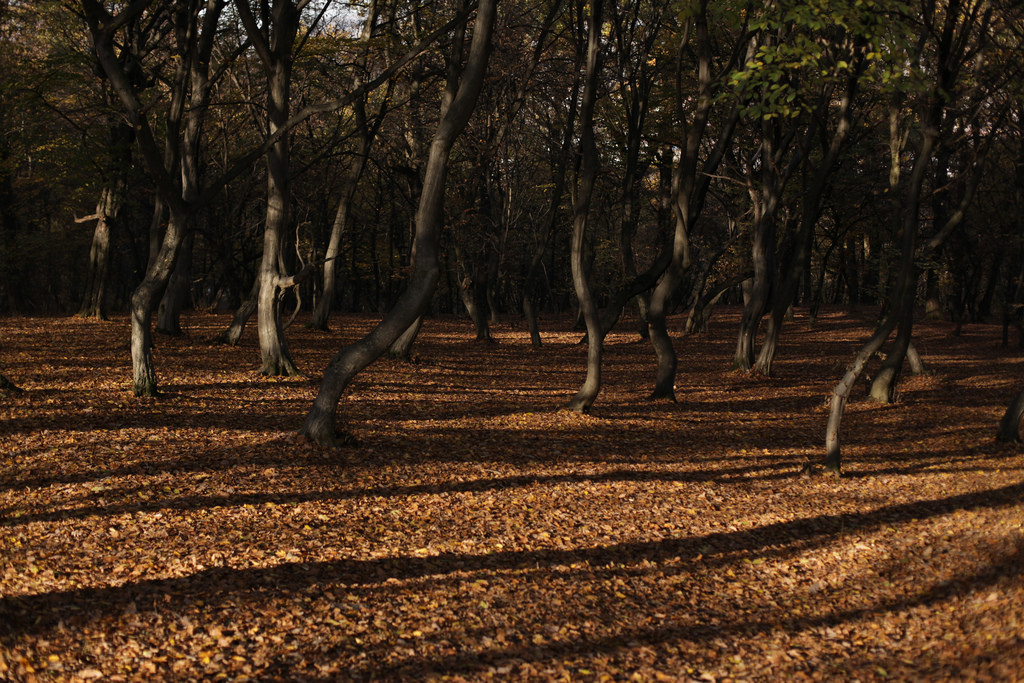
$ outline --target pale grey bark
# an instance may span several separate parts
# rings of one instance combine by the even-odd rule
[[[151,257],[145,276],[131,296],[131,352],[133,372],[133,392],[137,395],[156,395],[157,379],[152,356],[152,317],[156,303],[166,287],[188,227],[189,215],[198,199],[199,157],[202,124],[210,94],[209,70],[218,21],[226,0],[206,0],[202,7],[177,6],[173,8],[175,47],[177,57],[165,130],[164,151],[157,145],[146,108],[141,103],[135,86],[118,56],[117,33],[149,8],[150,2],[133,2],[124,6],[118,14],[112,15],[97,0],[81,0],[98,61],[114,91],[119,97],[133,127],[147,168],[169,213],[169,222],[158,249]],[[180,165],[180,174],[173,173]]]
[[[290,96],[293,50],[299,26],[302,8],[306,5],[306,0],[274,0],[264,26],[258,26],[247,0],[237,0],[235,4],[241,21],[263,67],[267,82],[267,96],[268,134],[274,141],[266,151],[267,193],[262,255],[259,273],[260,287],[257,304],[257,326],[261,359],[260,373],[267,376],[299,375],[284,337],[281,317],[282,281],[288,277],[281,269],[283,240],[290,221],[290,152],[289,137],[285,131],[290,111]]]

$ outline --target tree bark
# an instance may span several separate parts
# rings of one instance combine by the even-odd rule
[[[366,114],[366,98],[364,94],[353,103],[358,140],[352,164],[344,176],[334,219],[328,241],[323,272],[323,291],[308,324],[310,328],[325,331],[329,329],[329,318],[335,304],[337,280],[337,266],[342,237],[346,229],[356,189],[365,169],[376,128],[369,125]],[[366,69],[368,45],[373,35],[379,12],[379,2],[372,0],[359,39],[364,51],[361,57],[362,68]],[[379,121],[383,116],[386,105],[382,105],[377,115]],[[362,82],[361,76],[356,76],[353,86],[358,87]]]
[[[254,278],[253,285],[249,293],[237,310],[228,329],[221,333],[217,339],[221,342],[233,346],[237,344],[240,339],[246,324],[251,317],[256,311],[261,282],[259,275]]]
[[[895,289],[893,309],[873,335],[860,350],[833,392],[830,403],[830,413],[826,429],[824,467],[837,474],[842,471],[840,427],[845,407],[853,387],[871,356],[878,351],[901,320],[911,316],[915,294],[916,272],[914,261],[919,223],[919,208],[924,181],[937,135],[936,119],[941,114],[941,105],[929,107],[922,123],[923,134],[920,143],[902,207],[900,268]]]
[[[714,90],[715,79],[712,72],[712,45],[707,13],[708,0],[700,0],[694,15],[697,61],[698,99],[692,120],[683,124],[685,134],[680,154],[672,175],[671,205],[674,219],[674,229],[670,261],[661,280],[655,288],[648,304],[648,323],[649,337],[657,359],[655,386],[649,398],[675,400],[674,386],[678,362],[672,342],[667,331],[667,319],[669,303],[690,263],[690,236],[694,225],[702,212],[710,185],[710,178],[716,171],[732,138],[739,116],[738,109],[735,105],[725,120],[710,155],[699,165],[701,145],[706,132],[715,95]],[[676,92],[677,106],[683,112],[682,91]],[[678,52],[683,53],[687,40],[685,36]],[[735,59],[744,51],[738,50],[733,53]],[[679,71],[677,81],[683,80]]]
[[[580,112],[580,150],[582,162],[574,210],[571,262],[572,278],[581,313],[586,326],[588,350],[585,381],[574,397],[565,405],[565,409],[581,413],[589,412],[601,388],[601,362],[603,346],[603,336],[598,312],[585,267],[585,246],[591,201],[597,175],[599,162],[594,131],[594,116],[600,65],[601,35],[603,0],[589,0],[590,14],[588,25],[587,56],[583,93]]]
[[[151,257],[144,278],[131,296],[131,353],[133,372],[133,392],[140,396],[157,394],[157,380],[152,357],[152,316],[157,299],[163,294],[187,230],[189,215],[198,200],[199,152],[203,120],[209,100],[211,86],[208,76],[218,21],[226,0],[206,0],[203,6],[174,6],[175,69],[167,118],[164,151],[157,146],[145,107],[141,103],[136,85],[128,74],[115,46],[118,30],[135,21],[150,3],[131,3],[113,16],[97,0],[81,0],[97,59],[113,89],[121,100],[134,131],[145,163],[157,187],[159,203],[166,204],[170,219],[159,248]],[[184,130],[182,126],[186,100],[189,104]]]
[[[157,379],[152,356],[152,316],[157,302],[164,291],[175,265],[186,228],[187,218],[172,208],[167,229],[156,259],[149,267],[143,280],[131,295],[131,353],[133,372],[133,393],[137,396],[156,396],[158,392]]]
[[[112,184],[104,187],[94,215],[86,218],[76,219],[76,223],[96,219],[90,252],[88,275],[85,295],[78,313],[78,316],[106,320],[106,294],[110,273],[111,249],[115,236],[116,224],[124,198],[125,186],[123,179],[119,179]]]
[[[579,68],[583,60],[584,54],[582,50],[576,50],[576,62],[573,69],[574,77],[569,100],[569,107],[555,169],[553,188],[544,233],[534,252],[524,280],[523,291],[522,309],[527,322],[533,348],[539,348],[542,344],[534,302],[537,292],[537,285],[542,268],[543,259],[560,219],[559,210],[567,182],[568,169],[577,112],[577,103],[580,86]]]
[[[180,322],[180,313],[190,301],[192,273],[192,250],[194,242],[194,232],[190,229],[182,245],[173,271],[158,307],[156,331],[161,334],[172,336],[182,335],[183,331]]]
[[[235,4],[242,22],[265,71],[267,82],[268,133],[277,140],[266,150],[267,182],[267,197],[262,256],[259,274],[260,288],[257,304],[257,322],[261,361],[260,373],[269,376],[293,376],[299,374],[288,349],[281,322],[282,282],[286,277],[281,268],[284,237],[290,223],[290,160],[289,135],[278,133],[286,128],[290,110],[290,94],[293,48],[299,26],[302,2],[298,5],[292,0],[274,0],[267,23],[262,27],[258,26],[247,1],[237,0]]]
[[[802,143],[805,177],[800,226],[794,239],[794,246],[774,301],[764,340],[754,366],[755,372],[770,377],[781,330],[786,318],[786,313],[796,301],[801,277],[810,269],[810,259],[815,227],[822,214],[822,205],[828,181],[836,167],[840,153],[852,127],[852,105],[858,89],[859,79],[863,70],[862,51],[858,51],[858,62],[847,80],[845,91],[839,103],[837,124],[821,163],[807,173],[809,151],[818,132],[818,124],[813,124],[809,126]],[[832,105],[832,91],[829,87],[823,95],[819,112],[826,112]]]
[[[412,348],[414,343],[423,324],[423,315],[419,315],[409,326],[389,347],[387,353],[388,357],[395,360],[408,361],[412,360]]]
[[[448,160],[453,144],[468,122],[480,91],[490,52],[497,0],[480,0],[470,48],[460,83],[456,84],[451,78],[442,101],[442,112],[430,149],[417,213],[413,266],[409,284],[392,309],[368,335],[337,353],[327,366],[317,396],[298,433],[322,445],[333,445],[340,441],[335,429],[337,405],[344,390],[358,373],[382,354],[426,310],[440,275],[438,245],[443,219],[443,203]],[[345,441],[352,438],[343,433],[340,440]]]

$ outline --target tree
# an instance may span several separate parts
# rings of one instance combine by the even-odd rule
[[[281,321],[282,293],[309,275],[308,271],[289,276],[284,273],[282,248],[286,230],[289,226],[291,205],[289,135],[283,131],[266,151],[267,179],[266,219],[263,237],[263,253],[260,268],[260,289],[257,308],[259,341],[262,361],[261,374],[273,376],[299,374],[284,339]],[[265,73],[267,84],[266,107],[269,137],[284,129],[289,119],[291,80],[294,48],[302,11],[310,0],[261,0],[259,5],[263,22],[262,26],[258,25],[248,0],[236,0],[235,6]]]
[[[585,381],[574,397],[565,405],[566,409],[582,413],[588,412],[600,391],[601,381],[601,360],[604,335],[601,328],[597,307],[584,264],[584,243],[590,217],[591,201],[598,171],[599,161],[594,128],[594,110],[596,105],[600,64],[603,0],[589,0],[587,52],[580,117],[580,155],[582,159],[573,212],[573,231],[571,251],[571,263],[573,284],[586,327],[588,350]]]
[[[438,241],[442,225],[446,174],[449,155],[456,139],[465,127],[474,108],[486,70],[496,15],[497,0],[480,0],[468,52],[459,79],[449,78],[441,104],[441,115],[431,144],[416,219],[412,273],[407,287],[393,308],[371,332],[356,343],[342,349],[333,357],[325,371],[317,396],[298,433],[322,445],[336,444],[339,440],[335,430],[335,420],[338,402],[343,391],[358,373],[382,354],[425,311],[440,276]],[[463,41],[459,39],[466,28],[462,25],[453,44],[453,55],[461,54]]]
[[[152,357],[151,318],[157,301],[164,292],[189,229],[190,216],[199,199],[200,149],[203,122],[211,92],[210,68],[219,19],[227,0],[192,1],[157,9],[142,19],[150,4],[147,0],[134,0],[112,15],[98,0],[80,0],[92,36],[97,58],[111,86],[117,94],[133,127],[148,170],[169,213],[168,225],[158,251],[151,259],[144,278],[132,294],[131,309],[131,349],[133,372],[133,390],[136,395],[156,395],[157,380]],[[136,51],[130,62],[139,65],[153,47],[146,42],[160,40],[166,30],[173,34],[174,68],[165,126],[166,136],[163,151],[157,144],[148,107],[142,102],[143,86],[128,73],[118,52],[130,44]],[[147,33],[131,43],[118,39],[120,32],[140,23]]]
[[[680,128],[679,152],[672,172],[670,201],[674,227],[668,262],[664,274],[652,293],[648,311],[649,336],[657,358],[655,385],[650,398],[675,400],[675,383],[678,361],[666,324],[670,300],[680,286],[684,273],[691,265],[691,241],[694,227],[704,208],[711,182],[729,146],[739,120],[739,106],[727,103],[717,132],[711,127],[713,107],[719,99],[720,89],[742,58],[750,56],[749,50],[752,46],[745,21],[729,27],[731,42],[730,48],[716,66],[708,2],[703,0],[692,7],[693,32],[685,31],[681,39],[676,79],[676,107]],[[696,77],[695,105],[689,117],[684,112],[684,102],[690,99],[684,93],[682,56],[686,54],[691,34],[694,42],[692,48]],[[710,152],[704,157],[701,151],[710,143]],[[706,139],[714,136],[714,143]]]
[[[312,329],[327,330],[330,313],[335,304],[338,264],[341,251],[341,239],[350,221],[358,184],[370,159],[371,147],[388,108],[390,97],[390,80],[389,91],[381,100],[377,111],[368,117],[369,92],[355,99],[352,105],[356,140],[356,146],[348,168],[344,171],[336,209],[329,236],[324,260],[322,293],[308,324]],[[371,64],[370,57],[374,47],[372,41],[375,35],[382,4],[381,0],[371,0],[357,43],[356,65],[353,87],[357,89],[364,79],[362,74],[368,70]]]
[[[900,328],[895,347],[888,355],[882,369],[883,381],[876,378],[877,390],[890,396],[910,342],[917,280],[916,259],[934,254],[958,225],[974,191],[968,191],[958,208],[924,244],[924,253],[918,254],[922,197],[936,147],[940,142],[944,112],[957,92],[965,73],[971,66],[985,63],[975,57],[977,48],[985,43],[992,16],[983,3],[964,4],[957,0],[941,5],[934,0],[922,2],[917,47],[918,51],[911,63],[921,70],[912,73],[923,80],[918,99],[918,139],[911,173],[900,195],[900,261],[893,297],[892,309],[870,338],[860,349],[832,394],[826,436],[825,468],[837,473],[841,470],[840,423],[851,391],[869,359],[882,347],[894,329]]]
[[[829,33],[817,39],[818,44],[827,39],[814,65],[819,72],[823,71],[829,75],[820,85],[818,96],[808,93],[806,107],[812,111],[812,119],[802,134],[799,159],[804,165],[804,186],[800,194],[800,209],[797,229],[793,235],[788,253],[784,254],[766,332],[753,369],[762,375],[770,376],[780,333],[787,311],[795,302],[801,278],[809,264],[810,250],[815,228],[822,214],[825,195],[840,159],[840,153],[853,126],[853,105],[867,61],[868,42],[878,30],[873,24],[876,8],[869,7],[855,7],[849,16],[849,24],[855,29]],[[820,139],[822,148],[819,162],[814,164],[812,148]],[[834,126],[828,126],[829,118],[835,118]]]

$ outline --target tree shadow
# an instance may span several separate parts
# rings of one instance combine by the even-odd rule
[[[823,545],[854,530],[863,532],[904,522],[924,520],[964,510],[998,509],[1018,505],[1024,500],[1024,482],[990,490],[876,508],[868,512],[826,515],[779,522],[748,529],[649,541],[634,541],[567,549],[558,547],[478,553],[445,552],[431,556],[395,556],[377,559],[350,559],[315,562],[288,562],[270,567],[248,568],[212,567],[179,578],[144,580],[109,586],[82,588],[29,595],[0,597],[0,632],[7,637],[45,634],[73,614],[93,620],[121,615],[132,603],[140,610],[151,604],[154,610],[178,611],[200,602],[207,609],[233,599],[247,600],[259,593],[278,595],[342,584],[350,590],[383,586],[389,579],[463,583],[476,573],[563,568],[581,564],[592,567],[693,561],[699,557],[705,567],[718,567],[734,562],[741,557],[787,558]],[[1013,564],[994,568],[991,580],[1011,569],[1018,574],[1022,571],[1022,549],[1018,547]],[[949,593],[953,587],[936,587],[930,600]]]
[[[58,522],[97,516],[115,516],[127,513],[144,513],[170,510],[185,511],[273,503],[278,505],[350,500],[375,497],[394,498],[410,496],[497,491],[534,486],[619,482],[740,483],[758,479],[766,481],[792,478],[799,469],[785,462],[732,467],[722,467],[691,471],[660,469],[633,470],[620,468],[594,473],[528,474],[410,485],[406,484],[312,491],[281,491],[159,497],[140,500],[134,498],[133,493],[150,490],[145,486],[111,487],[103,492],[107,497],[116,496],[132,500],[65,508],[42,512],[14,512],[0,517],[0,527],[13,527],[38,522]],[[134,464],[97,472],[86,472],[77,477],[57,476],[33,480],[23,485],[33,488],[57,484],[84,483],[122,476],[152,475],[155,469],[149,464]],[[296,466],[295,458],[253,457],[248,455],[251,449],[238,449],[247,456],[244,461],[222,460],[235,466],[245,465],[263,467]],[[202,458],[176,462],[164,471],[169,473],[206,472],[213,470],[208,460]],[[350,463],[327,460],[320,465],[349,467]],[[318,461],[312,458],[304,464],[311,465]]]

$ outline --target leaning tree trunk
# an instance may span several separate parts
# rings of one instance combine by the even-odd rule
[[[903,365],[909,350],[913,324],[913,307],[909,306],[903,311],[903,315],[898,322],[898,331],[897,336],[889,352],[882,363],[881,368],[872,381],[870,392],[870,399],[879,403],[890,404],[896,401],[896,390]]]
[[[721,129],[711,155],[699,167],[702,146],[714,100],[712,60],[712,48],[707,15],[708,0],[701,0],[694,18],[698,65],[699,99],[692,121],[684,128],[686,135],[682,152],[673,170],[671,200],[674,222],[674,231],[670,262],[660,283],[655,287],[648,305],[648,324],[649,338],[655,351],[657,362],[655,385],[649,398],[675,400],[674,390],[678,361],[666,324],[670,299],[678,287],[685,271],[691,265],[690,232],[702,211],[709,188],[709,181],[722,159],[732,137],[738,118],[738,108],[734,106]]]
[[[894,294],[893,309],[869,340],[860,350],[839,383],[833,391],[830,403],[830,413],[826,429],[826,451],[823,464],[825,468],[837,474],[841,472],[841,450],[840,427],[846,404],[853,387],[871,356],[879,350],[901,319],[912,315],[916,282],[916,272],[914,261],[917,239],[920,200],[925,176],[937,135],[934,125],[925,125],[916,160],[902,205],[900,269]],[[931,108],[924,123],[932,122],[937,118],[940,108]]]
[[[599,316],[585,267],[585,245],[591,201],[599,163],[594,132],[594,111],[597,94],[603,0],[590,0],[590,16],[588,32],[588,48],[584,87],[580,113],[582,165],[574,210],[573,233],[571,253],[571,268],[574,287],[587,331],[588,352],[587,357],[587,371],[584,383],[573,398],[565,405],[566,409],[582,413],[588,412],[600,391],[603,338]]]
[[[158,392],[156,375],[152,354],[152,315],[173,271],[184,236],[187,218],[177,210],[172,209],[167,229],[156,259],[151,263],[143,280],[134,291],[131,297],[131,354],[133,373],[133,393],[137,396],[155,396]]]
[[[1024,420],[1024,391],[1020,391],[1014,399],[1007,409],[1000,422],[996,438],[1000,441],[1009,442],[1021,442],[1021,425]]]
[[[254,280],[252,288],[235,313],[229,327],[220,334],[217,339],[219,342],[234,346],[238,343],[248,321],[256,311],[261,282],[258,274]]]
[[[396,360],[409,361],[412,357],[412,348],[423,322],[423,315],[419,315],[409,326],[389,347],[387,353],[388,357]]]
[[[354,167],[349,170],[342,189],[331,230],[324,262],[322,295],[307,326],[313,329],[325,331],[329,329],[329,317],[334,306],[337,281],[337,264],[341,249],[341,239],[344,234],[358,181],[362,174],[366,161],[366,152],[370,144],[361,139],[356,158],[353,163]]]
[[[337,404],[344,390],[358,373],[385,352],[392,343],[426,310],[440,276],[439,241],[443,218],[443,206],[448,159],[455,140],[465,127],[476,103],[487,66],[496,11],[497,0],[480,0],[470,48],[460,84],[450,77],[442,103],[442,112],[430,149],[416,219],[412,273],[408,285],[393,308],[367,336],[338,352],[328,364],[316,398],[300,430],[300,434],[322,445],[338,444],[339,438],[335,431]],[[453,51],[453,60],[459,59],[460,52]],[[350,438],[343,434],[341,440]],[[455,43],[461,48],[461,40]]]
[[[828,181],[836,166],[840,152],[852,127],[852,104],[857,93],[859,78],[864,66],[863,59],[859,59],[848,80],[838,111],[838,122],[821,163],[817,168],[810,169],[814,177],[808,177],[807,152],[818,133],[818,125],[810,126],[802,144],[804,163],[805,190],[802,194],[803,207],[793,252],[786,270],[783,275],[766,331],[765,338],[754,366],[755,371],[765,376],[771,376],[773,362],[786,313],[797,300],[801,278],[809,271],[814,229],[822,213],[822,203]],[[826,106],[830,106],[832,98],[830,90],[826,96]]]

